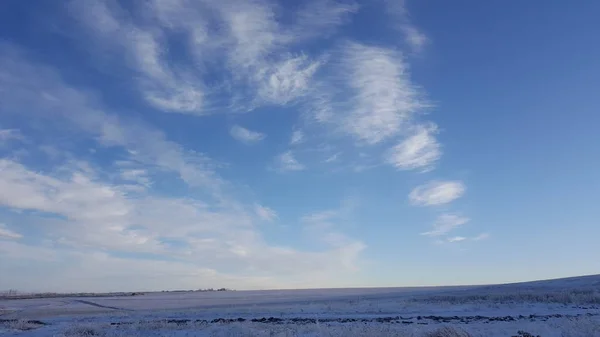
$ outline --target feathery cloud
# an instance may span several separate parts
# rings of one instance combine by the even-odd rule
[[[422,32],[414,26],[408,23],[404,23],[406,24],[402,24],[400,30],[404,33],[407,44],[410,45],[413,51],[418,53],[418,52],[422,51],[429,41],[428,37]]]
[[[440,236],[444,235],[448,233],[454,229],[467,223],[471,219],[455,214],[443,214],[438,216],[433,226],[432,230],[427,232],[421,233],[421,235],[432,236]]]
[[[339,152],[328,157],[324,162],[327,163],[331,163],[337,161],[339,157],[342,154]]]
[[[112,147],[116,146],[126,148],[139,162],[171,172],[176,172],[183,181],[194,186],[202,186],[215,190],[220,188],[223,181],[214,171],[210,160],[202,154],[185,151],[180,145],[168,140],[164,132],[151,127],[142,122],[132,121],[124,121],[116,115],[105,112],[102,106],[81,91],[67,85],[53,69],[27,62],[27,57],[15,48],[0,48],[0,63],[7,65],[0,77],[0,89],[7,88],[7,90],[0,90],[0,98],[5,104],[0,106],[0,110],[11,114],[10,106],[18,106],[31,117],[40,119],[51,118],[59,118],[86,133],[104,147]]]
[[[348,75],[344,80],[349,83],[349,88],[354,92],[348,113],[343,119],[343,128],[358,139],[369,144],[375,144],[398,134],[402,126],[408,122],[418,110],[424,107],[417,90],[410,80],[408,73],[408,67],[400,53],[390,49],[353,43],[349,43],[342,49],[342,71]]]
[[[56,286],[65,277],[83,272],[101,287],[105,284],[123,284],[134,275],[149,279],[155,269],[178,277],[160,278],[159,285],[195,287],[198,279],[233,287],[301,286],[336,277],[345,272],[354,271],[365,244],[344,233],[341,210],[329,210],[307,215],[299,220],[309,235],[309,243],[321,243],[319,249],[268,243],[258,221],[276,222],[279,217],[275,210],[238,196],[235,184],[218,174],[218,167],[197,143],[187,149],[154,125],[142,121],[148,107],[161,112],[199,116],[214,113],[246,112],[260,108],[313,109],[312,117],[332,137],[314,138],[310,126],[293,131],[289,143],[291,149],[275,157],[280,171],[301,171],[311,158],[305,147],[322,140],[329,149],[318,154],[317,160],[328,163],[345,161],[353,153],[333,145],[340,133],[377,160],[361,167],[380,165],[381,149],[391,141],[403,141],[387,153],[387,162],[402,170],[432,168],[442,153],[435,137],[438,128],[418,122],[418,114],[428,106],[418,86],[411,81],[406,55],[394,47],[346,41],[322,50],[322,41],[334,37],[361,7],[353,1],[309,0],[288,13],[275,2],[259,0],[152,0],[124,5],[117,1],[99,0],[88,6],[72,0],[68,8],[77,25],[71,32],[93,57],[91,66],[97,66],[108,79],[130,79],[135,98],[125,106],[145,105],[134,111],[140,119],[127,118],[129,114],[101,101],[103,88],[76,88],[59,74],[60,69],[30,62],[24,53],[0,43],[0,113],[21,113],[36,121],[58,121],[63,136],[92,143],[99,156],[71,153],[55,144],[43,144],[47,154],[54,153],[51,163],[42,168],[16,158],[0,159],[0,207],[21,211],[37,226],[36,239],[55,241],[56,248],[38,247],[13,239],[0,246],[3,256],[38,261],[42,258],[74,262],[47,277]],[[420,50],[428,38],[403,17],[400,28],[410,46]],[[248,144],[262,141],[267,135],[235,124],[229,131],[234,139]],[[441,216],[433,231],[424,234],[438,237],[469,220],[465,218],[448,219]],[[442,192],[421,191],[419,198],[433,204],[448,196]],[[158,261],[117,258],[115,253],[142,253],[154,255]],[[182,185],[191,192],[178,196],[178,188],[156,191],[161,180]],[[13,130],[0,130],[0,141],[25,137]],[[0,224],[0,237],[18,239],[21,235]],[[96,157],[115,161],[113,165],[95,162]],[[106,270],[122,275],[121,279],[106,277]],[[46,122],[44,132],[57,132]],[[56,215],[51,219],[36,214],[41,212]],[[75,270],[71,265],[84,266],[85,270]],[[0,265],[0,274],[7,274]]]
[[[304,140],[304,133],[300,130],[294,130],[292,133],[292,135],[290,141],[290,145],[296,145],[302,143]]]
[[[16,232],[9,229],[8,228],[5,224],[0,223],[0,239],[19,239],[23,237],[22,235]]]
[[[487,233],[483,233],[471,238],[471,240],[475,241],[479,241],[488,239],[491,236]]]
[[[386,8],[386,12],[392,19],[392,26],[403,35],[405,43],[416,53],[422,51],[425,46],[429,41],[428,37],[410,22],[409,16],[405,5],[405,0],[382,0]]]
[[[311,213],[306,215],[301,218],[301,222],[305,231],[309,236],[317,238],[325,244],[329,246],[334,247],[339,250],[340,258],[345,267],[351,270],[357,270],[356,261],[359,253],[368,247],[362,241],[350,238],[339,230],[349,209],[353,207],[352,203],[345,203],[338,209],[332,209]]]
[[[409,197],[411,204],[419,206],[435,206],[449,203],[461,197],[464,193],[466,189],[463,183],[459,181],[432,181],[430,182],[415,188],[410,192]]]
[[[281,171],[297,171],[304,170],[305,166],[298,162],[298,160],[294,157],[293,152],[288,150],[277,157],[278,167]]]
[[[346,23],[350,20],[352,15],[356,13],[359,9],[358,3],[350,2],[343,3],[339,1],[331,0],[312,0],[302,4],[300,8],[296,11],[295,23],[291,31],[291,35],[296,39],[300,41],[316,38],[326,38],[335,33],[338,28]]]
[[[309,92],[309,84],[313,76],[321,64],[319,61],[311,61],[305,56],[289,57],[274,65],[266,66],[258,71],[255,79],[258,85],[257,99],[259,104],[262,102],[281,105],[289,103],[296,99],[305,95]]]
[[[243,143],[248,144],[256,143],[264,139],[265,139],[266,135],[262,133],[245,128],[238,125],[234,125],[230,130],[230,135],[235,139]]]
[[[89,32],[92,39],[97,41],[99,46],[113,50],[125,56],[133,70],[138,74],[138,87],[143,97],[149,104],[162,111],[167,112],[203,114],[202,108],[205,94],[203,83],[194,76],[190,68],[178,64],[178,70],[173,70],[167,61],[166,48],[161,43],[161,36],[160,31],[146,30],[137,25],[126,15],[124,10],[115,2],[102,1],[96,1],[89,6],[76,1],[70,2],[70,8],[74,16]]]
[[[260,219],[268,222],[272,222],[278,218],[277,212],[269,207],[263,206],[259,204],[255,204],[255,211],[257,215]]]
[[[386,154],[386,162],[401,170],[407,170],[420,169],[426,171],[431,170],[437,161],[441,157],[441,153],[440,145],[433,135],[437,132],[437,127],[430,125],[428,126],[420,126],[416,127],[412,135],[390,149]]]
[[[24,138],[20,131],[16,129],[0,129],[0,141],[0,145],[2,145],[1,143],[6,142],[10,140],[23,140]]]
[[[451,237],[446,240],[451,243],[464,241],[465,240],[468,238],[460,236],[454,236],[456,237]]]
[[[144,169],[123,169],[120,174],[121,178],[124,180],[134,182],[142,186],[148,186],[151,184],[151,180],[149,179],[147,171]]]

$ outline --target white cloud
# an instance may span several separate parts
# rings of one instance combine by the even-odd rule
[[[304,140],[304,133],[300,130],[294,130],[292,133],[292,135],[290,141],[290,145],[296,145],[302,143]]]
[[[487,233],[483,233],[471,238],[471,240],[475,241],[479,241],[488,239],[491,236]]]
[[[195,51],[196,63],[202,63],[219,57],[225,60],[227,70],[231,72],[231,84],[226,84],[236,88],[232,98],[232,108],[250,110],[262,105],[269,104],[285,105],[306,94],[312,77],[321,64],[321,61],[314,61],[304,54],[295,55],[284,51],[300,37],[294,27],[305,24],[305,20],[290,28],[276,21],[276,9],[274,4],[261,1],[229,1],[229,2],[215,1],[206,1],[201,5],[189,3],[183,6],[155,6],[155,12],[161,17],[167,17],[169,25],[177,27],[196,37],[191,43],[190,48]],[[222,29],[207,31],[207,21],[219,22]],[[194,16],[184,15],[182,8],[190,8],[198,13]],[[324,19],[338,17],[340,13],[322,13]],[[303,27],[302,34],[309,32],[310,27]],[[179,21],[179,16],[185,16],[187,20]],[[215,15],[207,18],[207,13]],[[319,24],[313,20],[312,25]]]
[[[327,163],[331,163],[337,161],[339,157],[342,154],[339,152],[328,157],[324,162]]]
[[[468,239],[466,237],[458,236],[453,236],[455,237],[451,237],[446,240],[451,243],[464,241],[464,240]]]
[[[359,10],[359,6],[355,2],[348,3],[344,3],[332,0],[312,0],[304,3],[296,12],[296,19],[295,24],[292,29],[292,36],[297,39],[302,40],[313,38],[324,38],[328,37],[335,32],[337,28],[348,22],[353,14]]]
[[[332,247],[336,248],[341,256],[341,260],[345,267],[354,270],[358,269],[356,263],[359,253],[368,247],[362,241],[350,238],[339,230],[344,224],[345,218],[349,217],[349,213],[353,206],[352,202],[345,202],[339,209],[325,210],[305,215],[300,219],[306,233],[311,237],[316,238],[325,244]]]
[[[298,161],[294,156],[292,152],[293,151],[287,151],[277,157],[278,166],[280,170],[285,171],[297,171],[305,169],[305,166],[298,162]]]
[[[18,286],[21,291],[57,291],[61,292],[96,291],[143,291],[183,289],[213,288],[222,287],[237,289],[243,288],[258,289],[283,287],[283,282],[268,276],[243,276],[220,272],[214,269],[202,267],[187,261],[171,261],[149,260],[117,257],[101,252],[86,251],[82,252],[25,245],[11,240],[0,245],[0,252],[5,260],[0,265],[0,273],[4,276],[0,281],[0,287]],[[43,271],[44,277],[43,285],[33,277],[22,277],[30,272],[17,267],[25,262],[31,267],[30,271],[38,273]],[[67,283],[64,279],[78,279],[77,283]],[[135,284],[129,281],[136,278]]]
[[[0,239],[19,239],[23,237],[23,235],[11,230],[4,224],[0,223]]]
[[[408,11],[406,9],[405,4],[405,0],[383,0],[386,9],[386,13],[390,16],[393,27],[398,31],[403,34],[406,44],[415,52],[420,52],[429,41],[428,37],[410,22]]]
[[[350,89],[354,91],[354,97],[351,97],[351,110],[344,119],[343,126],[345,130],[359,139],[370,144],[374,144],[397,135],[403,125],[423,106],[415,86],[411,83],[408,73],[408,67],[401,54],[396,51],[380,47],[368,46],[355,43],[350,43],[343,48],[343,71],[347,73],[347,79]]]
[[[263,206],[259,204],[255,204],[255,211],[257,215],[260,219],[264,221],[271,222],[277,219],[278,217],[277,212],[269,207]]]
[[[250,130],[245,128],[238,125],[234,125],[230,130],[230,135],[235,139],[239,141],[244,143],[249,144],[255,143],[265,139],[266,135],[262,133]]]
[[[471,219],[455,214],[443,214],[437,217],[432,230],[427,232],[421,233],[422,235],[431,236],[441,236],[446,234],[458,227],[463,225],[467,223]]]
[[[407,63],[399,51],[389,48],[349,42],[341,45],[328,63],[330,76],[322,79],[318,84],[314,84],[308,111],[317,122],[336,125],[338,130],[353,137],[360,143],[373,145],[398,136],[409,129],[416,114],[428,106],[417,88],[410,79]]]
[[[108,174],[90,163],[79,161],[67,161],[40,171],[12,159],[1,159],[0,192],[0,206],[15,210],[29,210],[58,215],[54,218],[38,216],[33,212],[27,215],[38,228],[36,235],[55,242],[60,248],[50,247],[49,251],[66,250],[69,255],[102,251],[151,253],[161,258],[182,260],[180,271],[214,270],[221,275],[223,268],[237,271],[230,275],[230,282],[239,281],[234,288],[252,287],[253,282],[247,278],[268,274],[273,285],[296,285],[327,284],[354,268],[349,268],[361,250],[359,246],[327,247],[317,251],[306,251],[281,245],[273,246],[266,243],[260,229],[253,221],[257,218],[253,204],[242,204],[228,192],[232,186],[216,174],[209,158],[196,152],[190,152],[166,138],[165,134],[141,122],[125,121],[104,111],[101,104],[82,92],[66,85],[52,69],[28,63],[26,57],[16,51],[0,48],[0,63],[5,64],[0,77],[0,113],[7,114],[17,111],[32,120],[44,121],[50,119],[61,122],[67,132],[62,136],[89,137],[103,147],[106,153],[118,153],[119,163],[117,174]],[[199,195],[207,196],[200,199],[153,195],[151,187],[143,188],[147,178],[152,181],[153,175],[182,178]],[[31,246],[8,246],[3,244],[0,250],[11,250],[10,259],[39,259]],[[150,275],[172,271],[167,267],[157,270],[153,263],[142,271],[134,268],[122,274],[132,279],[135,275]],[[81,287],[97,285],[94,290],[107,289],[92,280],[94,276],[106,278],[117,269],[106,268],[95,273],[86,272],[91,278]],[[299,169],[300,165],[290,153],[282,157],[286,169]],[[16,285],[3,279],[0,288]],[[131,265],[138,261],[145,266],[143,260],[133,259],[126,263]],[[191,284],[179,281],[171,284]]]
[[[401,26],[401,31],[404,33],[406,42],[410,45],[414,52],[418,52],[422,51],[429,41],[428,37],[414,26],[406,23]]]
[[[174,258],[189,266],[190,270],[215,270],[218,274],[223,268],[238,271],[231,278],[237,277],[240,283],[235,288],[251,286],[244,283],[244,275],[270,275],[273,281],[288,284],[296,282],[311,282],[310,278],[317,277],[327,279],[334,277],[333,272],[342,273],[355,270],[354,261],[362,249],[350,238],[346,238],[347,245],[342,243],[314,252],[304,251],[282,246],[272,246],[265,243],[260,232],[253,222],[253,213],[266,220],[276,220],[276,212],[264,206],[251,209],[235,203],[207,203],[194,199],[152,196],[146,192],[130,194],[126,186],[99,180],[93,169],[89,172],[74,165],[66,166],[56,172],[60,177],[37,173],[18,163],[8,160],[1,160],[0,167],[3,173],[0,177],[0,205],[14,209],[42,211],[46,213],[60,215],[64,220],[49,220],[43,217],[33,217],[39,227],[35,235],[47,235],[69,252],[106,250],[121,252],[139,252],[157,254],[164,258]],[[168,244],[173,240],[179,243],[174,246]],[[337,232],[330,239],[344,234]],[[104,272],[116,272],[113,267]],[[169,268],[163,268],[158,272],[162,273]],[[134,273],[123,272],[131,277]]]
[[[401,170],[421,169],[426,171],[432,169],[441,156],[442,152],[438,143],[434,135],[437,131],[437,127],[431,125],[427,126],[420,126],[416,127],[412,134],[407,138],[389,150],[386,154],[386,162]]]
[[[130,279],[144,279],[139,287],[201,287],[197,281],[235,288],[322,285],[357,269],[357,262],[366,245],[344,233],[341,210],[328,210],[303,217],[301,222],[309,233],[310,243],[322,243],[318,249],[293,248],[280,241],[276,246],[266,242],[259,220],[276,222],[278,213],[252,200],[241,202],[236,196],[236,186],[220,177],[212,160],[201,152],[203,144],[188,150],[151,124],[126,118],[124,111],[110,111],[98,99],[105,95],[70,86],[52,68],[29,63],[26,56],[0,45],[0,113],[26,113],[26,118],[47,123],[49,134],[54,123],[64,126],[64,136],[95,141],[99,155],[84,158],[103,157],[109,153],[129,165],[113,165],[110,173],[105,166],[77,159],[50,143],[44,147],[58,153],[52,162],[68,159],[54,167],[37,168],[15,159],[0,159],[0,206],[25,213],[40,230],[36,234],[53,245],[35,247],[8,240],[0,249],[8,259],[57,260],[56,265],[48,265],[48,287],[64,286],[64,277],[76,276],[83,281],[81,287],[120,290]],[[361,145],[374,145],[402,137],[413,130],[415,115],[427,106],[409,77],[408,66],[401,52],[392,48],[345,42],[333,51],[317,52],[312,48],[318,40],[329,38],[359,10],[357,3],[322,0],[307,1],[288,17],[276,3],[259,0],[151,0],[121,8],[118,1],[100,0],[89,6],[71,0],[70,10],[81,26],[73,29],[98,65],[106,66],[104,75],[133,79],[133,87],[145,103],[160,111],[199,115],[224,111],[246,111],[269,105],[315,106],[314,118],[320,123],[330,123]],[[442,154],[430,127],[422,138],[418,130],[396,149],[392,163],[399,169],[429,169]],[[306,169],[294,156],[300,153],[304,162],[310,159],[299,146],[276,157],[278,169],[296,171]],[[266,138],[262,133],[235,126],[230,131],[233,138],[252,144]],[[185,183],[185,197],[155,191],[153,182],[171,184]],[[150,253],[161,261],[117,258],[105,252]],[[405,22],[404,32],[414,46],[425,43],[425,36]],[[290,145],[302,144],[305,134],[297,129],[290,138]],[[20,235],[0,226],[0,235]],[[12,274],[4,264],[0,269],[2,275]],[[324,162],[339,161],[338,152]],[[40,212],[56,215],[52,218],[35,215]],[[11,287],[3,278],[0,288]]]
[[[91,38],[96,40],[96,45],[123,53],[126,59],[139,76],[139,90],[149,104],[165,112],[171,112],[197,114],[203,114],[202,107],[205,95],[203,83],[193,76],[194,72],[182,65],[178,65],[178,71],[173,70],[166,60],[166,48],[161,43],[160,33],[152,30],[143,30],[131,21],[116,2],[96,1],[90,6],[82,4],[78,1],[72,1],[70,5],[74,17],[79,20],[83,27],[88,28],[91,34]]]
[[[313,76],[318,69],[321,63],[317,61],[311,61],[305,56],[297,56],[288,58],[274,65],[267,66],[257,72],[256,82],[258,83],[258,90],[257,94],[258,104],[262,101],[280,105],[284,105],[294,100],[307,94],[309,90],[309,85]]]
[[[16,129],[0,129],[0,146],[2,142],[6,142],[10,140],[23,140],[24,138],[20,131]]]
[[[410,192],[409,197],[411,204],[419,206],[435,206],[449,203],[461,197],[464,193],[466,189],[463,183],[459,181],[433,181],[417,187]]]
[[[171,172],[176,172],[189,185],[206,187],[214,190],[219,189],[224,181],[214,172],[211,161],[201,153],[185,151],[180,145],[168,140],[164,133],[141,122],[133,121],[124,121],[115,115],[106,113],[98,103],[89,96],[65,84],[59,76],[50,68],[29,63],[26,57],[16,49],[0,45],[0,63],[7,65],[0,77],[0,98],[4,104],[0,106],[0,112],[13,113],[12,107],[16,107],[33,118],[44,119],[60,118],[85,132],[106,147],[123,147],[135,155],[135,159],[139,162]]]
[[[147,171],[144,169],[123,169],[120,175],[123,180],[134,182],[140,185],[145,186],[149,186],[151,183],[150,179],[149,179]]]

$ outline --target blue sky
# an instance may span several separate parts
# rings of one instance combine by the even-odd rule
[[[0,3],[0,288],[28,291],[104,291],[182,289],[225,287],[240,289],[473,284],[505,282],[599,273],[596,257],[600,256],[597,197],[600,186],[599,88],[598,2],[413,1],[350,1],[316,0],[296,2],[190,0],[30,2],[11,0]]]

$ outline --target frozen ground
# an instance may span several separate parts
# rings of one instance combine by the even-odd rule
[[[401,336],[430,337],[489,336],[600,337],[600,276],[594,276],[518,284],[474,287],[341,289],[303,290],[161,293],[150,293],[138,296],[122,297],[67,297],[8,300],[0,300],[0,334],[8,336],[247,336]]]

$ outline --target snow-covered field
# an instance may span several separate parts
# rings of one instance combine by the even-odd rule
[[[470,287],[341,289],[207,292],[149,293],[137,296],[99,297],[68,297],[0,300],[0,334],[10,336],[288,336],[414,336],[418,337],[499,336],[587,337],[600,335],[600,275],[566,279],[505,285]]]

